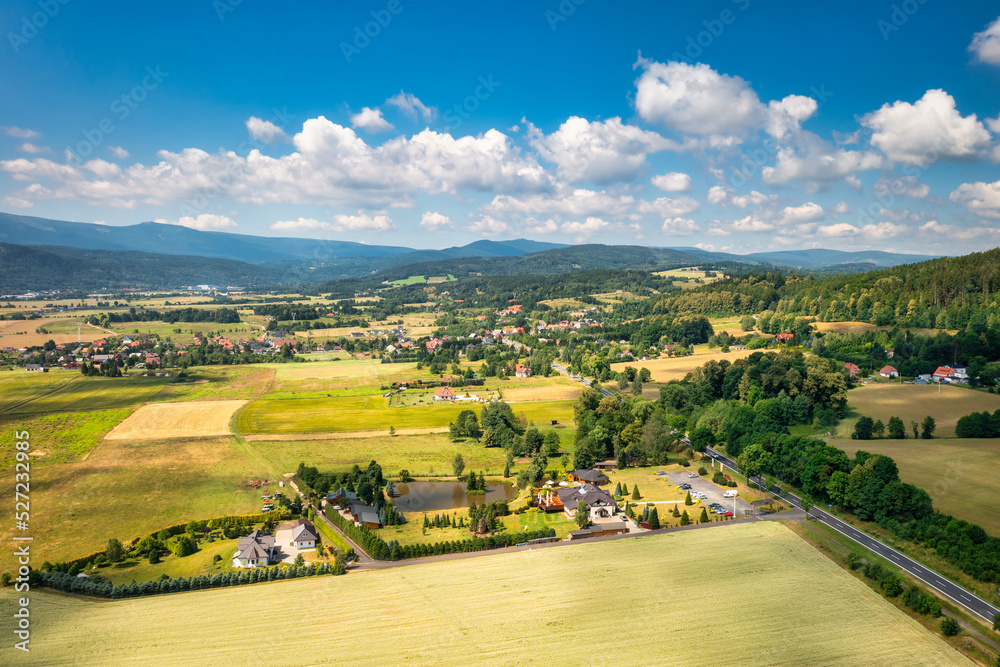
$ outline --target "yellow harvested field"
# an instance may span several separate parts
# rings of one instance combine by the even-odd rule
[[[921,422],[928,414],[935,419],[936,428],[933,436],[941,438],[953,437],[958,419],[973,412],[994,411],[1000,409],[1000,396],[959,386],[949,385],[870,384],[851,390],[848,394],[848,407],[859,416],[867,416],[886,424],[893,415],[903,420],[907,433],[911,436],[911,421]],[[838,437],[849,438],[854,429],[856,419],[845,419],[840,422],[836,431]]]
[[[324,361],[296,364],[267,364],[266,368],[274,368],[277,380],[281,382],[315,379],[326,380],[349,378],[377,377],[405,373],[416,369],[416,363],[408,363],[382,364],[379,359],[342,359],[344,360]]]
[[[682,379],[689,373],[713,359],[717,361],[727,360],[731,362],[752,354],[754,350],[741,350],[724,353],[717,349],[683,357],[663,357],[646,361],[637,360],[612,364],[610,368],[618,373],[628,366],[639,369],[644,367],[650,370],[653,382],[663,382]]]
[[[583,387],[575,382],[575,386],[563,385],[543,385],[509,388],[511,389],[502,389],[504,400],[510,403],[534,401],[567,400],[574,400],[579,397]]]
[[[104,437],[111,440],[159,440],[173,438],[186,438],[208,436],[231,435],[230,421],[234,414],[249,401],[243,400],[230,400],[226,401],[205,401],[174,403],[159,403],[142,406]]]
[[[887,331],[891,331],[893,327],[889,326],[878,326],[869,323],[853,321],[846,321],[842,322],[814,322],[812,325],[816,331],[824,333],[836,333],[840,334],[857,333],[876,330]],[[953,335],[957,333],[958,330],[914,328],[907,329],[914,335],[929,336],[934,336],[941,332],[943,332]]]
[[[552,665],[594,663],[697,665],[971,665],[967,659],[777,522],[758,522],[590,544],[567,545],[353,573],[105,602],[38,593],[31,596],[32,665],[233,664],[246,661],[247,637],[269,654],[297,664],[529,664],[541,658]],[[15,594],[0,593],[0,614],[9,619],[14,612]],[[11,640],[0,646],[0,664],[19,663]],[[714,568],[709,578],[691,575],[724,553],[725,566]],[[263,610],[296,620],[293,627],[268,621]],[[600,629],[584,619],[589,612],[600,617]]]
[[[65,317],[58,318],[43,318],[32,320],[13,320],[0,322],[0,346],[16,348],[42,345],[49,340],[53,340],[58,344],[73,343],[79,341],[90,342],[115,333],[108,330],[88,325],[80,319],[69,319]],[[51,333],[35,333],[38,328],[45,329]],[[78,337],[77,323],[81,325]]]

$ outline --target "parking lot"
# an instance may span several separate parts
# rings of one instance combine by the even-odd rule
[[[707,497],[700,502],[706,507],[717,502],[732,512],[733,507],[733,499],[724,497],[724,492],[731,489],[725,489],[700,476],[690,477],[687,471],[667,474],[668,480],[676,485],[687,483],[691,485],[691,492],[698,491],[704,493]],[[737,497],[735,517],[743,517],[745,512],[751,510],[750,504]]]

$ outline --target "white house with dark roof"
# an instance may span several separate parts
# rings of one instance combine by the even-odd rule
[[[566,516],[573,519],[579,502],[584,501],[589,511],[589,517],[591,521],[600,518],[606,518],[615,515],[618,510],[618,504],[608,491],[590,483],[577,487],[562,488],[558,490],[557,494],[565,509]]]
[[[316,547],[318,536],[314,525],[307,521],[296,521],[293,531],[292,542],[296,549],[310,549]]]
[[[249,536],[241,537],[238,541],[238,547],[233,558],[233,567],[268,567],[275,550],[275,538],[255,529]]]

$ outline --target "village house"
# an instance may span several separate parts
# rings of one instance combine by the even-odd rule
[[[248,536],[238,539],[238,547],[233,559],[233,567],[264,567],[268,566],[275,550],[275,538],[256,529]]]
[[[775,336],[776,341],[780,343],[785,343],[793,339],[794,335],[790,333],[780,333]]]
[[[899,376],[898,370],[891,366],[887,365],[879,370],[879,375],[884,378],[894,378]]]
[[[850,377],[854,377],[860,373],[860,368],[852,363],[848,362],[844,364],[844,368],[848,371]]]
[[[347,491],[341,487],[325,496],[325,500],[328,505],[345,505],[351,501],[356,501],[357,497],[356,493]]]
[[[564,508],[564,513],[573,520],[579,502],[583,500],[588,510],[590,520],[610,517],[616,514],[618,510],[618,504],[606,490],[592,484],[584,484],[578,487],[561,488],[556,492]]]
[[[25,366],[25,372],[40,372],[44,370],[42,366],[37,364],[29,364]]]
[[[356,525],[366,527],[373,530],[381,527],[381,522],[378,514],[373,507],[365,504],[359,500],[349,502],[347,512],[350,514]]]
[[[315,548],[318,540],[318,535],[314,526],[311,522],[300,519],[293,523],[293,529],[292,542],[296,549],[308,549]]]
[[[450,387],[444,386],[446,387],[440,387],[435,391],[434,400],[437,401],[454,401],[456,397],[455,391]]]
[[[515,365],[515,377],[520,378],[529,378],[533,375],[531,369],[526,366],[519,364]]]

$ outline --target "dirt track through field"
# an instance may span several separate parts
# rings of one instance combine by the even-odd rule
[[[108,433],[106,439],[113,440],[140,439],[155,440],[208,436],[231,435],[230,420],[235,413],[248,402],[244,400],[233,400],[229,401],[202,401],[178,403],[160,403],[143,406]]]

